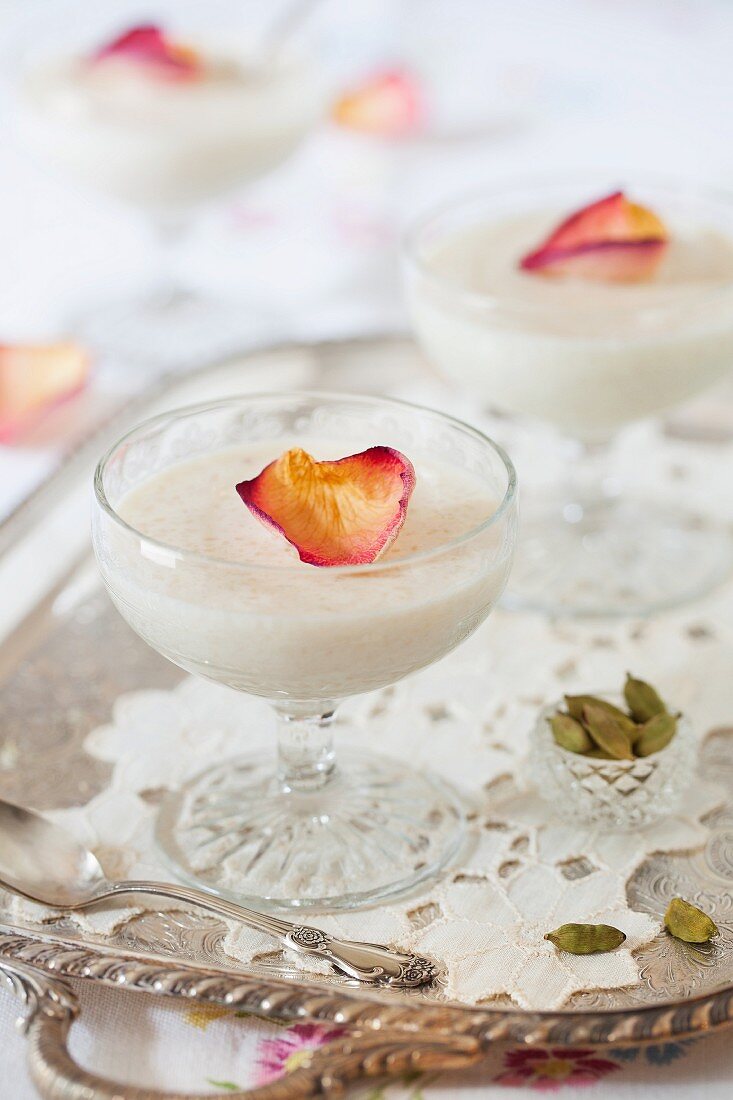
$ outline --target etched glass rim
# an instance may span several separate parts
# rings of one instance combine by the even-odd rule
[[[635,188],[656,190],[678,200],[701,200],[727,206],[733,218],[733,191],[717,186],[631,171],[620,173],[616,167],[604,174],[600,169],[586,173],[512,177],[502,182],[458,193],[425,211],[407,229],[402,238],[402,251],[405,263],[430,284],[463,303],[482,311],[505,308],[520,315],[539,316],[552,316],[556,314],[556,304],[549,306],[521,301],[511,294],[494,294],[469,289],[453,279],[435,271],[422,253],[424,235],[436,228],[442,220],[472,209],[481,210],[491,203],[521,192],[529,199],[540,196],[549,189],[568,187],[599,187],[599,197],[624,188],[624,183],[607,183],[621,176],[629,179],[628,190]],[[658,300],[652,305],[641,303],[637,314],[664,315],[669,308],[680,309],[678,296],[670,295],[669,303]],[[693,298],[695,303],[706,302],[733,290],[733,279],[716,285],[714,289],[703,290]],[[520,204],[514,213],[522,213]]]
[[[425,415],[437,421],[451,426],[492,452],[502,465],[507,477],[507,486],[497,507],[482,523],[440,545],[392,560],[313,569],[313,574],[329,576],[362,575],[399,569],[417,562],[421,563],[467,544],[501,520],[516,503],[518,486],[515,467],[504,448],[480,430],[459,419],[429,407],[399,399],[334,391],[300,390],[296,391],[246,394],[183,406],[157,414],[137,423],[112,444],[98,461],[94,474],[94,494],[98,506],[117,526],[143,543],[177,559],[214,567],[271,573],[292,572],[292,563],[283,565],[258,562],[233,561],[180,547],[149,536],[123,519],[109,500],[104,485],[105,472],[114,456],[139,433],[183,417],[240,406],[245,407],[277,401],[314,401],[360,403],[404,410]]]

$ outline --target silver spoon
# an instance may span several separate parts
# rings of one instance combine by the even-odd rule
[[[35,902],[60,910],[80,910],[126,894],[143,894],[164,897],[195,905],[229,919],[236,920],[274,937],[290,950],[327,959],[337,971],[359,981],[399,988],[417,987],[432,981],[440,972],[434,961],[426,957],[393,951],[379,945],[337,939],[314,927],[299,925],[212,896],[200,890],[176,884],[144,881],[108,881],[93,853],[75,840],[69,833],[34,812],[0,800],[0,886]]]

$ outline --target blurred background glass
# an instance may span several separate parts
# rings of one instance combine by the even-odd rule
[[[402,320],[394,236],[400,225],[445,196],[514,175],[620,165],[721,183],[733,176],[733,151],[723,137],[733,95],[733,73],[728,62],[733,10],[727,0],[541,0],[389,0],[321,0],[300,34],[315,49],[333,90],[345,89],[386,68],[408,71],[420,85],[425,117],[412,134],[382,141],[329,124],[281,170],[227,205],[209,211],[182,259],[190,278],[207,289],[249,293],[263,305],[281,306],[291,335]],[[2,277],[0,328],[6,336],[36,335],[41,324],[53,331],[81,307],[105,300],[116,287],[136,291],[155,278],[148,228],[123,204],[95,199],[30,155],[12,136],[17,72],[29,51],[99,42],[113,30],[147,18],[211,34],[218,22],[257,36],[283,0],[215,0],[206,4],[176,0],[105,0],[103,6],[82,0],[2,0],[2,115],[0,228],[4,254],[14,258]]]
[[[398,248],[402,228],[436,203],[466,190],[494,187],[511,178],[594,170],[614,178],[636,170],[727,187],[733,180],[733,152],[727,140],[733,85],[729,56],[733,7],[725,0],[381,0],[320,0],[293,40],[316,55],[327,95],[325,118],[306,142],[274,173],[200,209],[191,233],[177,246],[176,269],[185,284],[211,297],[242,302],[242,344],[380,331],[407,331]],[[289,0],[148,0],[104,0],[0,0],[0,240],[6,261],[0,274],[0,342],[73,338],[74,320],[117,297],[146,294],[157,286],[161,273],[155,236],[137,211],[110,197],[91,193],[32,153],[18,136],[18,79],[28,59],[39,53],[95,44],[137,22],[152,20],[192,36],[210,36],[226,25],[257,41]],[[129,357],[97,359],[94,385],[77,417],[85,423],[111,393],[123,393],[152,379],[155,369]],[[0,451],[0,479],[13,501],[54,461],[44,439],[20,451]],[[475,417],[477,411],[462,395],[393,378],[389,389]],[[530,442],[526,464],[521,425],[503,427],[523,477],[556,477],[552,463],[532,463],[540,443]],[[731,417],[717,398],[705,406],[727,434]],[[677,430],[689,433],[690,416]]]

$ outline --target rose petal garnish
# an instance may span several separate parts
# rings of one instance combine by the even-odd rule
[[[667,241],[667,232],[662,222],[652,211],[628,200],[623,192],[619,191],[585,207],[562,222],[537,249],[524,256],[520,262],[522,270],[552,275],[571,275],[593,280],[615,282],[639,282],[651,278],[663,256]]]
[[[202,67],[201,60],[194,50],[184,45],[176,43],[167,37],[161,28],[151,23],[134,27],[98,50],[93,58],[96,62],[112,58],[123,58],[158,70],[161,74],[177,79],[189,79],[198,75]]]
[[[389,71],[374,75],[361,85],[345,93],[337,100],[332,112],[334,120],[343,127],[385,137],[400,137],[417,130],[422,120],[423,108],[419,86],[410,74],[400,71]]]
[[[34,425],[37,420],[57,405],[79,393],[85,384],[90,370],[89,356],[81,347],[71,342],[51,345],[0,345],[0,442],[10,442]]]
[[[415,471],[409,460],[396,449],[375,445],[360,453],[334,461],[317,461],[302,448],[291,449],[264,468],[258,476],[235,486],[238,494],[249,509],[261,522],[283,535],[296,549],[301,561],[316,566],[339,566],[372,563],[392,544],[404,522],[408,503],[415,484]]]

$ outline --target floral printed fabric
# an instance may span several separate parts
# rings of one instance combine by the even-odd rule
[[[482,1067],[472,1073],[470,1081],[460,1075],[410,1074],[401,1080],[358,1090],[362,1100],[446,1100],[457,1095],[459,1082],[468,1095],[475,1096],[479,1079],[478,1094],[487,1098],[496,1095],[497,1087],[553,1092],[566,1088],[594,1086],[611,1077],[637,1076],[639,1069],[666,1067],[689,1054],[694,1044],[690,1040],[641,1047],[606,1050],[590,1048],[557,1047],[543,1048],[511,1048],[497,1044]],[[280,1025],[257,1021],[246,1013],[212,1007],[191,1010],[184,1016],[189,1025],[205,1030],[215,1021],[249,1018],[249,1027],[258,1026],[253,1051],[253,1065],[235,1081],[208,1077],[205,1083],[224,1092],[270,1083],[310,1063],[317,1052],[347,1035],[347,1030],[306,1023]]]
[[[529,1084],[536,1088],[554,1090],[562,1084],[584,1085],[593,1083],[620,1068],[618,1063],[606,1057],[602,1057],[591,1049],[554,1048],[547,1050],[511,1050],[504,1056],[505,1068],[495,1080],[504,1085],[518,1085]]]
[[[171,1001],[92,987],[80,981],[75,985],[83,1003],[81,1018],[72,1031],[72,1049],[79,1062],[120,1082],[224,1096],[236,1091],[270,1083],[308,1064],[321,1049],[346,1038],[347,1030],[304,1022],[287,1024],[265,1021],[247,1012],[216,1005],[183,1007]],[[365,1082],[353,1091],[355,1100],[512,1100],[539,1093],[591,1089],[597,1100],[641,1100],[645,1084],[662,1079],[673,1090],[676,1079],[689,1081],[691,1092],[682,1091],[678,1100],[689,1100],[700,1070],[713,1070],[723,1085],[733,1069],[733,1051],[725,1032],[710,1039],[622,1049],[566,1048],[515,1048],[499,1043],[489,1050],[486,1060],[469,1072],[453,1074],[416,1074],[390,1082]],[[4,1058],[16,1056],[21,1067],[25,1041],[12,1035],[12,1022],[19,1006],[9,997],[0,997],[0,1041],[7,1039]],[[12,1100],[31,1100],[34,1094],[21,1091]],[[706,1100],[729,1100],[722,1090],[719,1097],[706,1093]]]
[[[473,1089],[468,1082],[461,1083],[475,1096],[475,1079],[481,1076],[480,1096],[495,1096],[497,1087],[557,1092],[564,1088],[593,1086],[609,1078],[639,1067],[665,1067],[685,1056],[694,1044],[688,1041],[608,1051],[585,1048],[497,1048],[487,1060],[485,1068],[473,1074]],[[254,1056],[254,1081],[249,1077],[249,1084],[268,1084],[299,1068],[310,1064],[314,1054],[330,1043],[335,1043],[347,1033],[343,1030],[308,1024],[296,1024],[279,1028],[277,1033],[258,1036]],[[410,1074],[400,1081],[358,1090],[363,1100],[444,1100],[456,1096],[461,1076],[450,1077],[437,1075]],[[245,1078],[235,1081],[218,1081],[210,1077],[207,1082],[225,1092],[245,1087]]]
[[[302,1066],[310,1063],[313,1053],[325,1045],[342,1037],[346,1033],[340,1029],[328,1029],[311,1024],[294,1024],[277,1037],[261,1040],[256,1061],[259,1072],[257,1084],[266,1084]]]
[[[556,1091],[566,1086],[584,1086],[593,1085],[640,1061],[650,1066],[665,1066],[683,1056],[692,1044],[688,1041],[606,1052],[587,1048],[564,1048],[532,1049],[518,1048],[498,1050],[488,1061],[485,1079],[487,1094],[494,1084],[506,1087],[526,1087],[541,1091]],[[344,1035],[345,1031],[306,1024],[294,1024],[273,1038],[264,1038],[259,1041],[256,1057],[257,1084],[268,1083],[310,1062],[315,1052]],[[440,1076],[415,1074],[400,1082],[369,1090],[363,1100],[431,1100],[449,1096],[449,1079],[440,1080]]]

